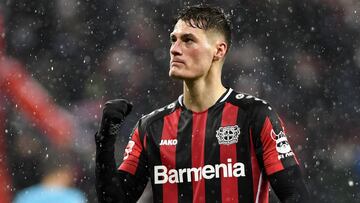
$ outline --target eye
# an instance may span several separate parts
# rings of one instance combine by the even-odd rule
[[[186,39],[185,37],[183,41],[187,43],[189,42],[193,42],[193,39],[187,37]]]
[[[176,43],[176,37],[170,37],[170,42],[172,45],[175,41]]]

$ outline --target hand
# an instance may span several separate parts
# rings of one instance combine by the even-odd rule
[[[96,144],[100,146],[108,143],[112,145],[115,141],[116,136],[119,132],[120,128],[120,126],[126,116],[131,112],[132,106],[127,100],[123,99],[115,99],[113,100],[107,101],[104,106],[102,118],[99,131],[98,132],[95,137],[96,143]]]
[[[132,106],[127,100],[123,99],[113,99],[115,100],[110,100],[105,103],[103,111],[103,116],[102,121],[105,117],[105,119],[113,120],[116,122],[117,122],[121,123],[127,115],[131,112]]]

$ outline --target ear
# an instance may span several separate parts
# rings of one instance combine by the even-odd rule
[[[216,49],[213,60],[215,61],[222,60],[224,58],[228,48],[226,42],[222,41],[220,41],[216,43]]]

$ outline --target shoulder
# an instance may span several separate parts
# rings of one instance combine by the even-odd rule
[[[45,188],[40,185],[34,185],[26,188],[25,188],[19,192],[17,193],[16,198],[16,199],[25,197],[33,196],[33,195],[37,196],[38,194],[43,192]]]
[[[269,102],[261,98],[259,98],[250,94],[240,92],[236,91],[232,91],[227,100],[227,102],[231,103],[231,104],[239,107],[243,112],[247,114],[247,118],[250,119],[251,124],[252,123],[263,123],[266,118],[268,117],[274,119],[278,117],[277,113],[269,103]]]
[[[41,198],[45,196],[44,194],[49,194],[47,193],[46,192],[46,188],[40,185],[33,185],[35,186],[31,186],[22,190],[18,193],[16,195],[13,202],[16,203],[40,202]]]
[[[63,194],[65,198],[65,196],[67,197],[69,202],[86,202],[86,198],[84,194],[81,190],[71,187],[73,188],[64,188],[64,192]]]
[[[233,90],[229,96],[227,100],[227,102],[228,102],[246,111],[259,111],[257,110],[265,111],[272,110],[272,108],[270,104],[265,100],[252,95],[246,93],[240,92]]]
[[[168,104],[151,112],[151,113],[145,115],[141,117],[140,122],[139,122],[142,128],[144,129],[153,123],[164,118],[166,116],[171,114],[181,107],[178,101],[174,101],[174,102]]]

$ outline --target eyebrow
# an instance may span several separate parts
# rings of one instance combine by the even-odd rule
[[[195,35],[194,35],[191,33],[187,33],[180,35],[180,38],[185,38],[189,37],[192,38],[196,38]],[[171,38],[176,37],[175,34],[171,33],[170,35],[170,39],[173,39]]]

